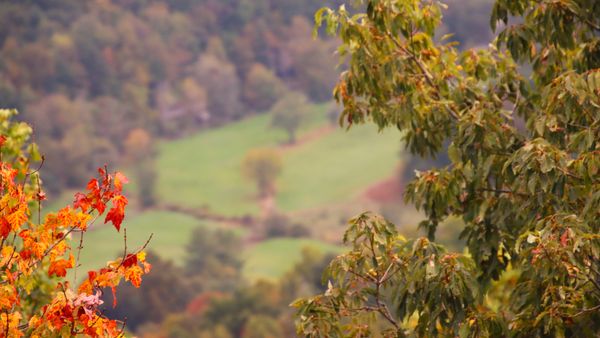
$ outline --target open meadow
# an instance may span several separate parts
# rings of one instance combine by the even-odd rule
[[[326,211],[333,224],[329,225],[343,230],[340,219],[349,215],[336,213],[340,204],[354,205],[369,186],[393,175],[400,159],[400,143],[398,134],[392,131],[379,134],[375,128],[362,127],[347,131],[330,125],[325,116],[326,105],[313,105],[299,135],[297,145],[284,145],[285,137],[283,132],[270,126],[270,116],[266,114],[254,116],[216,129],[203,131],[182,139],[162,142],[159,146],[158,163],[158,202],[156,208],[145,210],[131,210],[125,222],[129,247],[134,248],[143,244],[152,232],[153,238],[148,248],[180,265],[185,255],[185,246],[194,227],[227,228],[243,239],[252,237],[254,229],[235,224],[203,219],[180,212],[165,210],[165,205],[180,205],[190,210],[201,209],[225,217],[249,215],[256,218],[260,213],[260,205],[255,186],[242,177],[240,168],[243,156],[253,148],[273,147],[279,150],[283,158],[282,176],[277,180],[275,207],[280,212],[295,215],[318,214]],[[340,242],[330,243],[302,238],[279,238],[265,241],[246,240],[243,250],[245,276],[251,279],[279,277],[298,261],[303,247],[310,246],[322,251],[338,251]],[[81,256],[82,270],[100,265],[122,252],[123,243],[115,239],[114,229],[97,223],[97,227],[87,234]],[[132,181],[131,190],[135,190],[136,184]],[[311,230],[311,225],[309,221],[305,226]],[[67,201],[68,197],[63,197],[59,200]],[[295,221],[303,221],[296,216]]]

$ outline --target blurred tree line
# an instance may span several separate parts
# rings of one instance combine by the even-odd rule
[[[139,162],[139,155],[127,153],[126,139],[139,138],[139,128],[152,137],[178,137],[201,127],[224,123],[254,113],[268,110],[288,88],[304,92],[314,101],[328,100],[335,80],[335,41],[313,40],[311,36],[312,25],[310,16],[323,2],[319,0],[304,1],[206,0],[195,1],[137,0],[91,1],[68,0],[3,2],[0,9],[0,104],[21,109],[26,120],[32,123],[47,154],[46,170],[52,190],[82,184],[86,173],[100,164],[126,158]]]
[[[141,337],[181,338],[190,337],[262,337],[278,338],[294,335],[293,311],[288,305],[297,298],[326,290],[321,282],[321,272],[333,256],[319,253],[308,248],[303,251],[301,261],[278,281],[262,281],[250,282],[243,280],[241,272],[242,263],[240,238],[227,230],[212,230],[201,227],[194,231],[186,248],[186,258],[180,266],[165,260],[149,252],[148,259],[152,261],[155,273],[148,274],[139,290],[124,284],[116,289],[118,301],[116,308],[112,307],[112,292],[105,289],[104,296],[105,304],[103,310],[110,318],[125,319],[128,330]]]
[[[24,119],[32,123],[47,154],[46,173],[50,189],[55,191],[83,183],[85,173],[106,162],[114,163],[128,156],[130,160],[139,161],[139,155],[127,154],[125,140],[138,137],[140,128],[151,137],[178,137],[204,126],[216,125],[257,112],[267,111],[289,89],[302,92],[312,101],[329,101],[336,76],[336,59],[333,55],[337,43],[333,40],[312,40],[312,15],[321,5],[338,6],[341,0],[119,0],[97,1],[63,0],[25,0],[16,2],[2,2],[0,7],[0,103],[4,106],[15,107],[24,112]],[[443,30],[457,32],[456,39],[471,44],[488,40],[487,16],[489,0],[452,1],[461,3],[449,8]],[[153,179],[150,169],[138,170],[138,176]]]

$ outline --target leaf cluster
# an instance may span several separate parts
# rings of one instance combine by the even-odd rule
[[[389,287],[391,293],[372,292],[381,282],[375,264],[376,258],[387,256],[371,244],[353,240],[372,233],[398,244],[392,227],[366,227],[357,238],[353,220],[348,233],[354,244],[353,256],[343,256],[343,271],[361,266],[367,257],[374,257],[375,276],[364,284],[353,283],[358,290],[344,288],[333,298],[353,303],[352,308],[383,314],[376,301],[356,296],[368,291],[395,303],[394,295],[413,285],[406,296],[389,315],[394,331],[421,336],[588,336],[599,330],[600,306],[600,245],[598,215],[599,188],[598,171],[600,104],[598,49],[600,25],[600,3],[586,0],[496,1],[491,14],[492,28],[503,23],[497,39],[486,49],[472,49],[460,52],[453,43],[436,37],[435,30],[440,23],[443,5],[436,1],[402,0],[359,0],[365,11],[353,15],[343,6],[336,10],[325,8],[315,14],[317,26],[325,24],[329,33],[339,36],[342,41],[339,51],[348,63],[348,69],[342,73],[334,95],[345,106],[339,122],[348,126],[371,121],[381,128],[394,127],[400,131],[410,152],[429,157],[446,150],[451,163],[445,167],[418,173],[405,190],[405,198],[425,213],[427,219],[420,224],[428,232],[427,248],[433,248],[437,226],[449,216],[461,218],[465,225],[461,237],[467,242],[467,255],[431,253],[424,272],[410,263],[423,254],[416,249],[407,254],[400,244],[388,248],[411,268]],[[336,307],[330,294],[299,302],[298,332],[316,337],[335,327],[339,336],[361,336],[377,327],[355,317],[349,325],[342,307]],[[447,284],[432,282],[443,277],[449,266],[457,267],[452,277],[461,279],[449,292]],[[336,259],[330,277],[334,286],[352,279],[335,273]],[[531,64],[532,72],[528,79],[521,73],[519,63]],[[490,299],[499,287],[511,297]],[[510,284],[499,285],[506,274],[518,275]],[[425,305],[435,297],[435,312]],[[422,284],[414,283],[414,276],[425,276]],[[432,276],[428,281],[427,265]]]
[[[37,146],[29,142],[31,128],[23,123],[14,123],[9,121],[16,111],[0,110],[0,152],[3,156],[0,160],[0,337],[40,337],[53,336],[68,337],[82,334],[93,337],[106,336],[121,336],[123,330],[118,321],[106,319],[99,311],[101,288],[114,288],[124,279],[139,288],[142,275],[148,272],[151,267],[141,249],[134,252],[127,252],[126,239],[123,256],[97,271],[89,271],[83,283],[75,290],[66,279],[68,270],[75,269],[75,276],[85,232],[107,211],[104,223],[111,222],[119,231],[128,200],[122,194],[123,184],[127,183],[126,177],[119,173],[109,174],[105,168],[98,169],[99,176],[89,181],[86,194],[78,193],[72,206],[68,206],[55,213],[50,213],[41,221],[41,203],[46,197],[41,188],[38,169],[33,170],[29,167],[35,162],[43,159],[37,151]],[[72,247],[71,237],[79,233],[79,247]],[[38,221],[32,217],[37,206]]]

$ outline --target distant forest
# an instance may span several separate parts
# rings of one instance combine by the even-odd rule
[[[314,102],[328,101],[338,73],[335,40],[312,39],[313,14],[321,5],[336,6],[342,1],[305,0],[175,0],[21,0],[2,3],[0,14],[0,106],[18,108],[23,114],[21,118],[31,123],[45,154],[46,188],[56,192],[71,186],[81,186],[91,170],[105,163],[121,163],[128,155],[128,144],[144,144],[144,138],[179,137],[202,128],[218,125],[269,109],[286,90],[302,91]],[[451,0],[440,34],[454,33],[454,39],[466,46],[473,46],[490,39],[488,16],[491,0]]]

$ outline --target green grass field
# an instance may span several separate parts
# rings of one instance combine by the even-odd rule
[[[301,260],[303,248],[310,247],[322,252],[327,253],[331,252],[336,253],[343,251],[342,247],[315,240],[306,239],[284,238],[278,238],[264,241],[246,249],[244,253],[245,260],[244,262],[243,273],[247,280],[253,281],[260,279],[276,279],[280,277],[290,270],[293,266]]]
[[[269,127],[270,115],[259,115],[218,129],[202,132],[189,138],[163,143],[160,148],[160,154],[157,165],[159,169],[158,194],[163,201],[190,207],[209,206],[212,211],[228,215],[258,214],[259,210],[254,185],[241,177],[240,166],[243,158],[250,149],[262,147],[276,147],[287,138],[283,132]],[[285,211],[293,211],[334,202],[339,203],[354,197],[370,184],[392,174],[399,158],[400,143],[398,133],[394,131],[379,133],[370,126],[359,126],[349,131],[338,129],[284,151],[284,170],[277,183],[278,191],[277,197],[278,207]],[[326,125],[324,109],[326,105],[314,106],[310,120],[299,136]]]
[[[376,129],[367,125],[357,127],[347,131],[338,129],[314,141],[302,145],[286,153],[284,160],[284,169],[278,187],[277,201],[279,208],[285,211],[293,211],[310,208],[314,208],[332,203],[340,203],[354,198],[361,193],[370,185],[393,174],[399,160],[399,153],[400,145],[398,133],[392,130],[384,133],[378,133]]]
[[[370,126],[358,126],[348,131],[337,128],[328,130],[325,112],[327,105],[315,105],[305,125],[299,133],[299,144],[282,150],[284,165],[283,172],[277,183],[276,206],[283,212],[293,212],[323,208],[333,204],[350,203],[370,185],[392,175],[399,160],[400,143],[398,133],[394,131],[380,133]],[[192,207],[208,206],[212,211],[226,215],[256,214],[260,212],[254,185],[241,177],[240,166],[243,158],[250,149],[261,147],[279,147],[287,138],[284,132],[270,127],[270,115],[263,114],[230,124],[221,128],[205,131],[183,139],[160,143],[157,167],[159,176],[157,189],[159,202]],[[150,234],[155,234],[148,248],[179,264],[183,261],[187,240],[192,229],[199,226],[222,227],[222,224],[200,221],[184,214],[160,211],[147,211],[140,214],[129,213],[126,221],[129,250],[134,250],[145,242]],[[340,247],[317,240],[285,238],[265,241],[244,249],[244,275],[251,280],[280,277],[301,259],[302,248],[308,245],[327,252],[340,250]],[[101,266],[120,255],[123,249],[122,236],[111,227],[99,226],[86,234],[84,249],[81,256],[82,271]],[[70,193],[57,199],[50,209],[72,199]],[[238,235],[244,235],[244,229],[236,229]],[[127,189],[129,196],[136,189]]]
[[[245,154],[249,149],[273,145],[279,140],[285,137],[282,133],[268,130],[268,116],[263,115],[217,129],[200,133],[185,139],[163,143],[160,148],[160,153],[157,164],[159,174],[158,187],[158,195],[166,202],[190,207],[208,205],[213,210],[221,213],[236,214],[256,213],[259,207],[251,201],[253,192],[252,186],[246,184],[240,175],[240,163]]]

